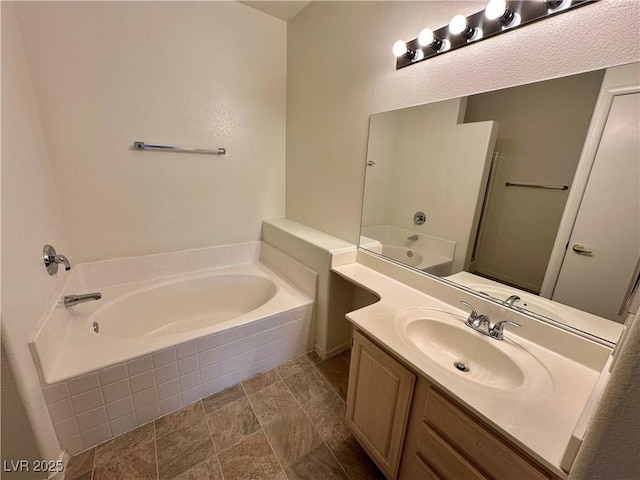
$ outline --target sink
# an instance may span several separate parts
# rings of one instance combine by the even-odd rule
[[[509,338],[508,325],[505,334],[505,340],[498,341],[473,330],[464,324],[466,316],[444,310],[418,308],[401,311],[395,318],[396,329],[405,343],[417,353],[461,379],[489,388],[512,391],[529,387],[542,391],[548,391],[551,385],[551,379],[545,368],[525,349]]]

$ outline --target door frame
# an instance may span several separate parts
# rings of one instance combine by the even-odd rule
[[[562,266],[571,234],[573,230],[599,147],[602,136],[615,96],[640,93],[640,63],[634,63],[608,69],[605,75],[583,148],[569,193],[540,292],[540,296],[547,298],[552,298]]]

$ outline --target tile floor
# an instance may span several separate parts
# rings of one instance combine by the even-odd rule
[[[364,480],[384,478],[345,427],[344,418],[349,361],[348,351],[322,362],[314,353],[304,355],[129,432],[76,455],[69,460],[65,480],[165,479],[186,480],[287,480],[307,479],[328,480],[335,479]]]

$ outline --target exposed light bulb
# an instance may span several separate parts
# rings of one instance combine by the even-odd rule
[[[435,37],[433,31],[430,29],[422,29],[417,37],[419,45],[424,47],[429,46],[435,41]]]
[[[487,5],[485,12],[486,17],[491,20],[497,20],[503,16],[507,11],[506,0],[490,0]]]
[[[459,35],[468,41],[477,40],[482,37],[482,30],[479,28],[472,27],[468,22],[466,17],[460,14],[453,17],[449,24],[449,31],[454,35]]]
[[[417,40],[419,45],[423,47],[430,47],[439,52],[446,49],[447,41],[440,39],[435,36],[433,31],[429,29],[423,29],[419,34]]]
[[[404,55],[409,51],[405,42],[401,40],[397,40],[394,44],[392,48],[393,53],[396,57],[400,57]]]
[[[506,0],[490,0],[485,10],[485,15],[489,20],[496,21],[505,28],[515,26],[520,23],[520,16],[514,13],[514,12],[511,8],[507,6]]]
[[[457,35],[461,34],[469,27],[467,21],[466,17],[461,14],[454,16],[451,20],[449,24],[449,29],[452,34]]]

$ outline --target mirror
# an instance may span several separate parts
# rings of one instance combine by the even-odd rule
[[[560,323],[613,343],[617,340],[625,317],[617,313],[621,301],[640,253],[640,226],[635,224],[640,216],[637,119],[631,111],[638,108],[638,94],[615,97],[609,115],[620,109],[620,120],[609,116],[602,134],[602,143],[591,162],[589,181],[578,201],[582,211],[590,194],[596,209],[603,200],[602,186],[590,186],[599,164],[608,163],[604,171],[611,171],[613,160],[597,159],[605,153],[605,138],[609,127],[611,155],[618,159],[620,143],[627,145],[626,161],[612,169],[622,169],[616,184],[613,202],[607,204],[605,216],[631,206],[625,251],[617,253],[621,260],[610,259],[600,251],[590,251],[597,242],[586,237],[572,240],[572,248],[558,248],[556,238],[562,222],[577,226],[577,217],[563,218],[580,171],[585,169],[581,158],[606,71],[602,70],[383,113],[371,115],[361,230],[360,247],[415,269],[471,289],[502,304],[554,323]],[[595,289],[616,297],[607,307],[584,288],[585,277],[591,278]],[[565,266],[564,249],[579,260],[569,275],[553,267],[554,260]],[[600,262],[600,275],[584,269],[580,261]],[[609,284],[618,282],[613,295],[607,289]],[[626,96],[628,105],[622,105],[621,98]],[[620,124],[630,127],[621,133]]]

